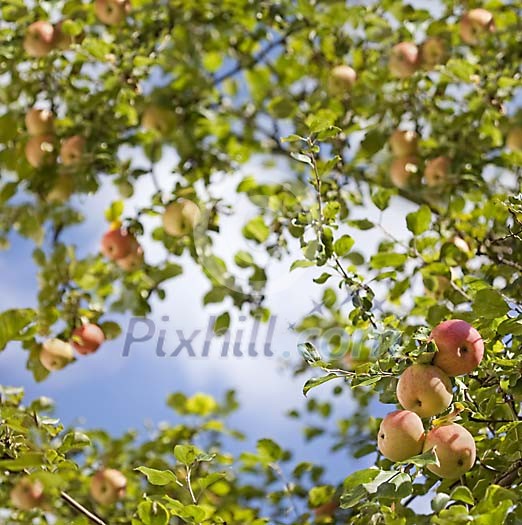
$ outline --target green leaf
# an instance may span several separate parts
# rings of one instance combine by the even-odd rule
[[[473,301],[473,311],[477,317],[482,317],[488,319],[495,319],[506,315],[509,310],[509,307],[498,291],[492,288],[485,288],[477,292]]]
[[[264,221],[263,217],[259,216],[249,221],[243,228],[243,233],[244,237],[250,240],[253,240],[259,243],[262,243],[267,240],[270,234],[270,230]]]
[[[202,453],[198,448],[192,445],[176,445],[174,449],[174,454],[177,460],[181,463],[188,466],[192,465],[196,460],[198,456]]]
[[[108,222],[112,222],[120,220],[122,214],[124,210],[124,202],[120,200],[121,201],[116,201],[112,202],[108,209],[105,212],[105,216]]]
[[[372,256],[370,260],[370,266],[374,269],[379,269],[387,267],[398,267],[404,265],[407,259],[408,258],[406,254],[394,253],[390,253],[384,252],[382,253],[378,253]]]
[[[334,250],[337,255],[341,257],[349,252],[353,246],[355,242],[353,238],[348,235],[344,235],[338,239],[334,243]]]
[[[160,486],[164,486],[174,482],[179,484],[178,480],[173,472],[169,470],[159,470],[142,466],[135,469],[136,471],[140,472],[146,476],[148,481],[151,485]]]
[[[471,491],[468,487],[462,485],[457,487],[456,487],[450,495],[451,499],[455,501],[460,501],[471,505],[475,505],[475,500]]]
[[[26,453],[15,459],[0,460],[0,469],[4,470],[13,471],[21,471],[29,468],[33,468],[41,466],[44,462],[44,457],[42,453]]]
[[[279,445],[270,439],[260,439],[257,443],[257,451],[259,455],[265,463],[273,463],[279,461],[283,455],[283,451]]]
[[[416,212],[412,212],[406,215],[407,228],[415,235],[419,235],[427,231],[430,225],[432,216],[430,208],[426,205],[422,205]]]
[[[13,310],[8,310],[0,314],[0,351],[4,350],[8,342],[23,337],[23,330],[30,325],[36,316],[36,312],[31,309],[17,309],[19,310],[11,309]]]
[[[228,312],[224,312],[216,318],[214,325],[214,331],[216,334],[220,334],[220,335],[227,331],[230,325],[230,315]]]
[[[303,390],[303,394],[306,396],[308,392],[314,388],[323,384],[333,379],[340,378],[336,373],[331,373],[324,376],[315,378],[308,379],[304,385]]]
[[[168,525],[170,518],[170,514],[166,508],[159,502],[147,500],[140,503],[138,507],[138,514],[144,525]]]
[[[412,464],[420,468],[423,468],[427,466],[432,464],[439,465],[439,461],[434,449],[430,449],[430,450],[421,454],[412,457],[397,464]]]

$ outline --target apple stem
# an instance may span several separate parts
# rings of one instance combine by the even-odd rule
[[[69,495],[63,491],[60,494],[62,499],[70,506],[75,510],[80,513],[87,517],[91,522],[97,525],[107,525],[103,520],[94,514],[83,506],[73,498]]]

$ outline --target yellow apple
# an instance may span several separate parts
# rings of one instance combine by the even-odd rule
[[[414,155],[417,153],[418,141],[418,137],[416,132],[411,130],[404,130],[396,129],[389,138],[389,144],[394,156],[399,157]]]
[[[390,413],[382,420],[378,434],[378,448],[382,455],[388,459],[395,462],[406,460],[413,456],[420,454],[422,450],[425,436],[422,422],[419,416],[413,412],[405,410],[401,410]]]
[[[49,371],[56,371],[63,368],[74,359],[74,355],[72,347],[69,343],[56,338],[46,340],[43,344],[40,351],[40,363]]]
[[[125,477],[120,471],[113,469],[104,469],[99,471],[92,477],[90,487],[90,492],[93,499],[98,503],[102,505],[112,505],[125,496],[127,482]]]
[[[28,162],[32,167],[37,168],[53,164],[56,158],[56,153],[54,145],[55,137],[49,134],[39,135],[31,137],[26,144],[25,149],[25,155]]]
[[[413,42],[402,42],[392,47],[388,65],[390,72],[393,76],[400,78],[406,78],[411,76],[418,70],[420,56],[418,47]]]
[[[12,506],[20,510],[29,511],[39,507],[42,503],[44,495],[44,489],[41,483],[37,480],[33,480],[27,477],[25,477],[18,481],[10,492],[10,499]]]
[[[495,31],[495,25],[492,13],[485,9],[481,8],[477,8],[469,11],[463,16],[460,22],[460,36],[464,42],[470,45],[477,45],[483,37],[487,34]]]
[[[145,109],[142,115],[141,124],[145,130],[152,131],[161,136],[167,135],[172,128],[173,119],[173,115],[171,111],[165,108],[155,105],[148,105]]]
[[[32,136],[48,134],[53,133],[54,127],[54,114],[49,110],[36,108],[32,108],[25,114],[25,122],[28,133]]]
[[[52,50],[54,46],[54,29],[53,25],[46,21],[38,21],[29,25],[27,29],[23,44],[24,49],[29,56],[37,58],[47,56]]]
[[[74,179],[71,174],[67,173],[61,173],[58,177],[57,181],[48,193],[45,199],[49,202],[58,203],[63,203],[69,200],[74,191]]]
[[[451,423],[431,429],[428,433],[424,445],[424,453],[434,448],[439,461],[439,466],[433,464],[426,466],[430,471],[442,478],[455,479],[460,477],[472,468],[475,461],[476,453],[476,449],[474,440],[470,432],[460,425],[455,423]]]
[[[340,96],[350,91],[354,85],[357,79],[357,75],[354,69],[346,65],[340,65],[335,67],[331,70],[328,85],[328,89],[331,94],[335,96]]]
[[[439,414],[449,407],[453,398],[451,381],[447,375],[440,369],[435,366],[419,364],[414,364],[406,369],[401,375],[398,382],[396,392],[399,402],[404,409],[414,412],[422,418],[435,416]]]
[[[81,135],[75,135],[68,138],[63,141],[60,150],[60,155],[63,165],[67,166],[71,166],[79,164],[82,160],[84,153],[86,140]]]
[[[446,61],[446,47],[444,41],[437,37],[430,37],[421,45],[421,61],[423,66],[430,69],[437,65],[442,64]]]
[[[484,344],[482,338],[479,333],[475,328],[465,321],[457,319],[443,321],[433,329],[429,338],[436,344],[438,350],[434,356],[433,364],[441,369],[451,377],[471,373],[480,363],[484,354]]]
[[[183,199],[173,202],[167,206],[163,215],[163,226],[167,234],[177,237],[186,235],[192,232],[199,221],[201,216],[200,208],[192,201]]]
[[[117,25],[123,22],[131,8],[130,2],[127,0],[95,0],[94,5],[94,11],[97,18],[103,23],[107,25]]]
[[[425,164],[424,176],[427,186],[432,187],[440,186],[448,182],[448,178],[451,166],[451,161],[448,157],[440,156],[429,160]]]
[[[522,127],[513,127],[508,133],[506,140],[506,144],[509,149],[513,151],[522,151]]]
[[[404,157],[399,157],[393,160],[390,169],[390,179],[395,186],[401,189],[406,188],[417,174],[419,170],[419,161],[417,157],[413,156],[402,156]]]

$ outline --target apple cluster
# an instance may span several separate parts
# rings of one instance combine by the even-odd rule
[[[402,409],[390,413],[383,419],[378,432],[378,448],[382,455],[391,461],[398,462],[406,461],[416,455],[434,449],[439,463],[427,465],[428,470],[442,478],[458,478],[471,469],[475,461],[476,451],[474,439],[469,431],[448,417],[431,423],[431,428],[426,432],[422,419],[440,415],[450,407],[453,398],[451,377],[469,374],[480,364],[484,353],[484,343],[478,331],[465,321],[456,319],[442,322],[432,330],[430,337],[437,347],[437,351],[431,364],[413,364],[402,373],[397,384],[396,394]]]
[[[69,342],[56,338],[52,338],[47,340],[42,344],[39,355],[40,361],[44,368],[50,371],[56,371],[62,369],[74,359],[74,350],[81,355],[87,355],[96,352],[101,345],[105,340],[105,336],[103,331],[97,324],[91,323],[85,323],[74,329]]]
[[[104,468],[96,472],[92,477],[90,481],[90,493],[93,500],[100,505],[107,506],[112,505],[125,496],[127,482],[126,478],[120,471],[108,468]],[[29,511],[40,508],[45,510],[46,506],[44,487],[38,479],[34,479],[28,476],[25,476],[18,480],[11,490],[10,495],[11,504],[16,508],[23,511]]]
[[[144,259],[144,253],[142,248],[134,236],[127,230],[118,224],[113,228],[109,229],[103,236],[101,242],[101,253],[110,260],[114,262],[123,270],[127,272],[131,272],[137,270],[143,265]]]

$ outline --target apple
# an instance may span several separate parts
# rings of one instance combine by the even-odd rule
[[[418,70],[420,56],[418,47],[413,42],[402,42],[392,47],[388,65],[390,72],[393,76],[400,78],[406,78],[411,76]]]
[[[37,58],[46,56],[51,52],[54,47],[54,28],[52,24],[46,21],[38,21],[29,25],[27,29],[23,44],[24,49],[29,56]]]
[[[144,253],[142,248],[136,240],[134,240],[130,253],[126,256],[115,261],[118,266],[123,270],[127,272],[132,272],[137,270],[143,266],[144,260]]]
[[[424,176],[426,183],[429,187],[436,187],[444,184],[447,182],[451,167],[451,161],[448,157],[440,156],[429,160],[425,164]]]
[[[200,208],[193,201],[187,200],[179,200],[169,204],[166,208],[163,217],[163,226],[167,234],[177,237],[191,233],[199,221],[201,216]]]
[[[439,414],[449,407],[453,398],[451,382],[447,374],[435,366],[420,364],[414,364],[406,369],[401,375],[398,382],[396,392],[399,402],[404,409],[414,412],[422,418],[435,416]]]
[[[398,410],[389,414],[382,420],[378,434],[378,448],[382,455],[393,462],[403,461],[421,453],[425,437],[423,424],[420,418],[416,413],[406,410]]]
[[[125,496],[127,481],[125,477],[120,471],[113,469],[104,469],[99,471],[92,477],[90,487],[90,492],[93,499],[98,503],[102,505],[110,505],[116,503],[117,501]]]
[[[141,124],[145,130],[152,131],[162,136],[166,136],[172,127],[172,123],[173,117],[172,112],[165,108],[155,105],[148,105],[145,109],[142,115]]]
[[[460,22],[460,36],[464,42],[470,45],[477,45],[483,37],[487,34],[495,31],[495,25],[492,13],[485,9],[481,8],[477,8],[469,11],[463,16]]]
[[[508,133],[506,140],[506,144],[509,149],[513,151],[522,151],[522,127],[516,127],[511,129]]]
[[[332,517],[335,513],[339,506],[337,501],[333,500],[325,503],[314,509],[314,513],[316,517]]]
[[[346,65],[340,65],[333,68],[330,74],[328,85],[329,92],[333,95],[337,95],[338,96],[343,95],[351,90],[357,79],[357,75],[354,69]]]
[[[93,323],[87,323],[75,329],[72,334],[71,343],[75,350],[82,355],[90,354],[96,352],[100,346],[105,340],[104,334],[101,328],[97,325]]]
[[[103,23],[107,25],[118,25],[125,19],[131,7],[129,0],[95,0],[94,5],[94,11],[97,18]]]
[[[52,112],[46,109],[32,108],[25,114],[25,122],[29,135],[33,136],[53,133],[54,128],[54,116]]]
[[[46,201],[54,203],[63,203],[67,201],[74,192],[74,179],[71,174],[67,173],[61,173],[58,177],[57,181],[51,189],[46,196]]]
[[[115,229],[111,229],[104,234],[101,243],[101,251],[104,256],[113,261],[124,258],[131,252],[133,245],[134,237],[125,230],[121,228],[117,228]]]
[[[484,343],[479,333],[475,328],[465,321],[457,319],[443,321],[433,329],[429,338],[436,344],[438,350],[434,356],[433,364],[441,369],[450,376],[455,376],[467,374],[473,371],[480,363],[484,354]]]
[[[417,174],[419,170],[419,161],[417,157],[413,156],[404,156],[393,159],[390,170],[390,179],[395,186],[401,189],[406,188],[410,183],[411,178]]]
[[[437,65],[442,64],[446,61],[446,47],[444,41],[437,37],[430,37],[421,45],[421,61],[423,66],[430,69]]]
[[[63,141],[60,150],[60,155],[62,162],[65,166],[71,166],[79,164],[81,161],[84,153],[85,147],[85,138],[79,135],[75,135],[68,138]]]
[[[26,477],[19,480],[12,489],[10,493],[10,500],[12,505],[16,508],[23,511],[29,511],[39,507],[42,503],[44,495],[44,489],[41,483],[37,480],[32,480]]]
[[[417,154],[418,137],[416,132],[411,130],[404,130],[396,129],[389,138],[389,144],[394,156],[399,157],[413,155]]]
[[[476,453],[476,449],[474,440],[470,432],[460,425],[455,423],[445,424],[432,429],[427,433],[423,451],[426,452],[434,448],[440,465],[431,464],[427,466],[430,471],[442,478],[455,479],[460,477],[472,468],[475,461]]]
[[[50,134],[45,134],[31,137],[26,144],[25,149],[25,155],[28,162],[33,168],[39,168],[54,163],[56,156],[55,148],[54,147],[55,137]]]
[[[66,342],[56,338],[52,338],[44,342],[41,348],[39,357],[42,365],[49,371],[56,371],[64,368],[67,364],[73,360],[74,356],[72,346]]]

